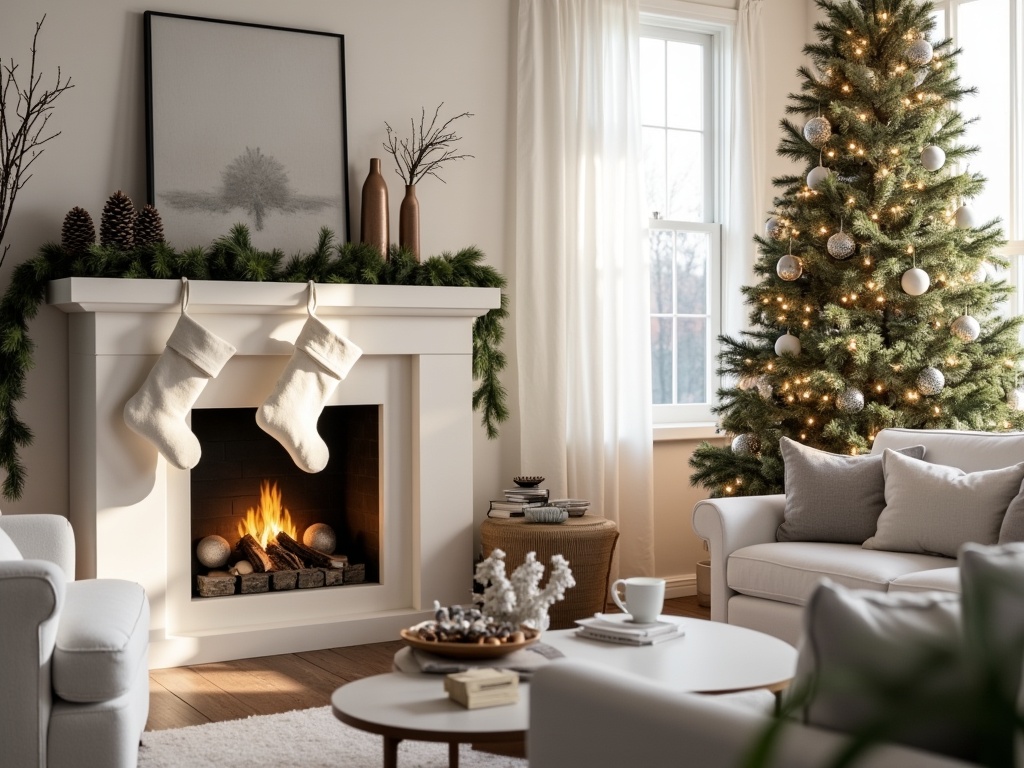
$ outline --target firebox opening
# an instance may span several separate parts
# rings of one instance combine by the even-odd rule
[[[256,425],[254,408],[213,408],[192,410],[192,429],[201,444],[202,458],[190,475],[191,515],[191,577],[193,598],[332,585],[380,581],[380,405],[326,406],[320,417],[316,430],[329,447],[330,459],[324,471],[310,475],[297,467],[285,449]],[[301,562],[289,568],[283,559],[270,569],[270,577],[227,574],[240,559],[262,558],[262,553],[247,553],[239,546],[246,521],[261,520],[269,497],[275,496],[289,516]],[[328,526],[335,533],[336,545],[329,561],[310,562],[301,551],[306,530],[319,523]],[[212,568],[200,562],[197,552],[200,541],[211,534],[225,538],[232,550],[225,566]]]

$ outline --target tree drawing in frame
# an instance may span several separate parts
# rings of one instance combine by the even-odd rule
[[[258,247],[294,252],[308,247],[310,234],[325,225],[347,240],[349,236],[343,36],[146,11],[147,125],[149,201],[163,212],[166,240],[179,247],[208,244],[240,222],[248,226]]]

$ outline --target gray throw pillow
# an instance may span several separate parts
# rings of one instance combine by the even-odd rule
[[[1009,505],[1001,525],[997,544],[1006,544],[1016,542],[1024,542],[1024,483],[1022,483],[1021,489]]]
[[[21,560],[23,559],[21,554],[14,542],[4,530],[0,528],[0,561]]]
[[[776,531],[777,541],[807,541],[861,544],[875,533],[878,518],[885,505],[882,455],[845,456],[814,449],[785,437],[779,440],[784,464],[785,502],[784,519]],[[920,445],[900,449],[901,453],[920,459],[924,457],[925,447]]]
[[[1024,463],[998,469],[967,473],[955,467],[927,463],[886,449],[882,454],[885,483],[885,507],[878,519],[876,534],[862,544],[867,549],[920,553],[956,557],[960,546],[969,542],[991,545],[996,543],[1007,508],[1018,492],[1024,479]]]

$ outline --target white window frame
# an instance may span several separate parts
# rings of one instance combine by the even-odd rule
[[[717,340],[722,331],[723,310],[722,281],[722,216],[726,192],[722,171],[725,166],[726,126],[725,92],[728,80],[727,51],[736,16],[734,11],[669,0],[656,0],[644,4],[641,16],[641,36],[706,44],[705,66],[706,78],[704,113],[705,117],[704,220],[699,222],[672,221],[651,216],[651,227],[707,233],[710,237],[706,303],[707,309],[705,386],[708,403],[652,405],[652,418],[656,431],[656,439],[670,439],[681,436],[691,427],[710,427],[716,419],[711,409],[717,400],[716,393],[721,384],[721,377],[717,375],[719,344]],[[673,365],[673,383],[677,369]]]

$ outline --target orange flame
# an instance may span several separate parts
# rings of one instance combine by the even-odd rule
[[[263,480],[260,487],[260,504],[258,509],[249,508],[244,521],[239,523],[238,532],[240,537],[250,534],[264,547],[276,537],[277,533],[283,531],[293,539],[297,539],[297,530],[291,519],[290,512],[281,505],[282,496],[276,484]]]

